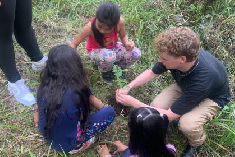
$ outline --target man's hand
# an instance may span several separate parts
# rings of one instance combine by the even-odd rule
[[[119,94],[123,94],[127,95],[131,89],[130,86],[131,85],[126,85],[126,86],[120,89],[118,89],[116,90],[116,94],[119,93]]]
[[[118,92],[117,91],[116,97],[116,101],[120,103],[125,106],[132,106],[132,101],[130,101],[134,98],[129,95],[123,94],[122,94]]]
[[[177,114],[176,114],[172,112],[170,108],[167,110],[159,108],[154,108],[159,112],[167,115],[170,122],[174,121],[175,120],[179,117],[182,116]]]

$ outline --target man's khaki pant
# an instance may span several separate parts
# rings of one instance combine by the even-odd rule
[[[197,106],[187,113],[183,114],[180,118],[178,126],[180,130],[181,130],[188,139],[190,145],[193,146],[197,146],[202,145],[206,138],[203,128],[206,122],[212,119],[216,114],[219,110],[220,108],[217,103],[216,103],[210,99],[206,98]],[[167,88],[163,90],[160,94],[156,96],[150,105],[156,107],[164,109],[168,109],[171,107],[172,103],[176,101],[182,94],[182,92],[180,88],[177,84],[172,84]]]

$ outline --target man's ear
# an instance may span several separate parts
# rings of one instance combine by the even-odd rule
[[[187,61],[187,60],[186,56],[181,56],[180,59],[180,63],[186,63]]]

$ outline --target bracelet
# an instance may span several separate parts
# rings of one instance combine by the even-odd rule
[[[109,154],[104,157],[113,157]]]

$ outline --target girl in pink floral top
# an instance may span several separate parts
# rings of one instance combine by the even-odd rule
[[[106,1],[101,3],[96,12],[96,16],[90,19],[89,21],[71,43],[70,46],[77,49],[78,45],[87,38],[87,50],[89,54],[91,61],[95,63],[98,67],[99,71],[102,72],[102,77],[107,81],[112,81],[112,76],[111,76],[113,64],[115,63],[123,69],[131,65],[140,58],[141,54],[140,49],[136,48],[134,42],[129,41],[127,34],[126,36],[125,24],[124,19],[121,17],[119,8],[114,2],[110,1]],[[118,38],[120,38],[121,42],[118,41]]]

